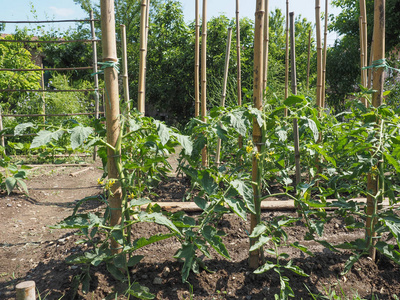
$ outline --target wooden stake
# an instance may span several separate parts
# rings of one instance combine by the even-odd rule
[[[364,60],[364,66],[368,66],[368,35],[367,22],[367,18],[366,1],[364,0],[360,0],[360,13],[362,17],[363,37]],[[367,70],[364,70],[365,74],[364,75],[365,82],[363,84],[365,87],[367,84]]]
[[[362,20],[363,18],[361,15],[359,18],[360,38],[360,59],[361,81],[361,85],[365,87],[364,85],[365,79],[365,72],[363,68],[365,67],[364,61],[365,63],[364,55],[365,57],[364,40],[363,42],[364,36],[364,29],[362,24]],[[361,101],[366,107],[367,105],[367,101],[365,97],[361,97]]]
[[[98,73],[97,62],[97,45],[95,32],[95,28],[93,14],[93,10],[92,12],[91,10],[90,15],[91,23],[90,21],[91,27],[92,42],[93,60],[94,86],[95,92],[94,90],[95,110],[95,118],[98,119],[99,117],[99,90],[98,92],[99,87],[98,76],[97,71]],[[97,146],[94,146],[93,155],[93,160],[96,160],[97,152]]]
[[[286,44],[285,61],[285,94],[284,99],[286,100],[288,97],[288,92],[289,72],[289,2],[290,1],[286,0],[286,37],[285,35],[286,40]],[[287,116],[288,113],[286,108],[283,115]]]
[[[236,0],[236,39],[237,59],[237,100],[238,106],[242,106],[242,97],[241,78],[241,62],[240,33],[240,29],[239,8],[239,0]],[[239,134],[238,143],[239,148],[240,150],[243,146],[243,137]]]
[[[207,102],[207,72],[206,74],[207,66],[206,67],[207,46],[207,0],[203,0],[203,5],[202,28],[202,32],[201,55],[201,79],[202,83],[201,88],[201,113],[202,121],[206,121],[207,107],[206,108]],[[207,149],[206,145],[202,150],[202,164],[204,167],[208,167]]]
[[[45,116],[46,113],[46,107],[45,94],[43,91],[42,96],[42,112]],[[44,82],[44,73],[45,72],[41,71],[41,86],[43,90],[45,89]],[[45,125],[46,119],[44,115],[43,117],[43,122]],[[42,62],[41,67],[43,70],[43,64]]]
[[[195,81],[195,117],[198,117],[200,113],[200,81],[199,77],[200,65],[200,32],[199,11],[199,0],[195,0],[195,71],[194,79]]]
[[[263,106],[262,102],[263,90],[263,71],[264,67],[263,60],[264,55],[263,46],[264,29],[265,1],[263,0],[257,0],[256,4],[255,23],[254,54],[254,61],[253,104],[256,109],[262,110]],[[254,117],[253,122],[253,143],[257,153],[253,155],[252,164],[252,178],[253,184],[254,202],[256,214],[250,214],[251,225],[250,232],[260,223],[260,206],[261,188],[259,184],[261,181],[258,166],[258,158],[257,154],[261,152],[262,130]],[[250,268],[257,268],[259,265],[259,259],[262,252],[258,249],[250,252],[249,263]],[[250,245],[252,245],[257,241],[254,239],[250,239]]]
[[[146,12],[145,31],[145,46],[146,44],[145,51],[145,56],[144,75],[144,95],[146,95],[146,81],[147,75],[146,77],[147,71],[147,61],[148,45],[148,41],[149,23],[150,3],[150,0],[146,0]],[[144,97],[145,99],[145,96]]]
[[[265,93],[265,91],[267,87],[268,71],[268,66],[269,46],[269,0],[265,0],[265,7],[264,28],[264,46],[263,44],[264,50],[264,55],[263,59],[264,63],[264,68],[263,72],[264,76],[263,81],[263,89]]]
[[[291,77],[292,93],[297,96],[297,79],[296,64],[295,41],[295,31],[294,16],[294,12],[290,12],[290,38],[291,60]],[[296,174],[295,189],[301,181],[300,157],[299,142],[299,137],[298,120],[295,118],[293,121],[294,149],[295,147],[295,165],[296,169],[295,174]]]
[[[35,300],[36,298],[36,293],[35,288],[36,286],[34,281],[25,281],[16,285],[16,300]]]
[[[123,83],[124,98],[126,106],[126,115],[129,115],[130,111],[130,105],[129,90],[128,73],[127,54],[126,33],[126,29],[125,25],[120,25],[121,33],[121,37],[122,57],[122,75],[121,75]]]
[[[118,82],[118,75],[116,69],[112,67],[107,67],[104,71],[104,76],[106,92],[105,106],[106,114],[107,143],[115,148],[120,132],[120,125],[119,118],[120,112],[119,105]],[[101,24],[102,36],[103,62],[118,62],[117,56],[115,32],[114,0],[101,0]],[[111,211],[111,216],[110,225],[114,226],[121,223],[122,195],[121,188],[118,181],[111,187],[109,199],[108,200]],[[107,152],[108,161],[107,162],[108,178],[118,180],[119,177],[117,166],[117,162],[121,154],[116,152],[108,147]],[[111,241],[111,250],[113,254],[121,252],[120,246],[113,238]]]
[[[221,97],[220,106],[223,107],[225,106],[226,92],[228,75],[229,67],[230,54],[231,44],[232,29],[230,26],[228,29],[226,52],[226,53],[224,69],[224,73],[223,88]],[[217,141],[216,158],[216,166],[219,167],[220,165],[220,156],[221,144],[221,140],[219,137]]]
[[[316,99],[317,105],[320,109],[320,113],[321,113],[322,107],[322,82],[323,78],[322,67],[322,51],[321,30],[320,9],[320,0],[315,0],[315,6],[316,26],[316,30],[317,52],[317,84]]]
[[[309,90],[309,83],[310,71],[310,67],[311,49],[311,29],[309,30],[308,39],[308,50],[307,67],[307,71],[306,86],[308,92]]]
[[[328,17],[328,9],[329,3],[328,5],[328,0],[325,0],[325,15],[324,38],[323,57],[323,78],[322,82],[321,101],[321,106],[324,107],[325,107],[325,100],[326,82],[326,63],[327,57],[326,59],[327,53],[327,37]]]
[[[374,0],[374,42],[373,46],[374,62],[385,59],[385,0]],[[377,204],[378,200],[369,195],[367,197],[367,213],[366,228],[367,240],[372,237],[371,243],[369,245],[369,255],[375,262],[376,256],[376,249],[372,246],[376,244],[376,231],[371,231],[378,220],[373,215],[377,213]],[[383,102],[384,69],[383,67],[373,69],[373,90],[377,91],[372,94],[372,105],[375,107],[379,107]],[[373,195],[376,195],[379,189],[378,180],[378,176],[371,173],[368,176],[367,190]],[[379,171],[379,164],[377,168]]]
[[[138,111],[145,115],[145,84],[146,52],[146,47],[147,49],[146,40],[146,23],[147,9],[146,11],[147,4],[147,0],[141,0],[141,8],[140,31],[140,51],[139,72],[138,95]]]
[[[236,34],[237,62],[237,98],[238,106],[242,106],[241,83],[241,58],[240,37],[240,29],[239,8],[239,0],[236,0]]]

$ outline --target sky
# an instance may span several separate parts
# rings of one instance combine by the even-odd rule
[[[37,16],[37,20],[51,20],[82,19],[88,17],[82,9],[71,0],[14,0],[12,1],[2,1],[2,7],[0,11],[0,21],[18,21],[35,20],[34,14],[31,12],[34,10]],[[223,14],[230,18],[234,18],[236,9],[236,0],[207,0],[207,18]],[[315,1],[309,0],[289,0],[289,11],[295,12],[295,15],[301,15],[310,21],[315,22]],[[256,0],[240,0],[239,5],[240,17],[247,17],[254,19],[255,6]],[[186,23],[194,20],[195,14],[195,0],[181,0]],[[286,0],[269,0],[270,12],[277,7],[286,12]],[[59,28],[63,31],[74,23],[56,23],[51,25],[54,28]],[[15,24],[6,24],[5,34],[14,32]],[[336,33],[328,33],[328,44],[332,44],[336,37]],[[341,10],[337,8],[329,7],[329,13],[337,14]],[[321,11],[325,11],[325,1],[321,1]],[[203,0],[199,0],[201,13]],[[17,26],[22,27],[29,24],[20,24]]]

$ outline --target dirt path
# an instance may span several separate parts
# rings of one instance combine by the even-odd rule
[[[28,172],[27,184],[30,196],[17,192],[10,195],[0,195],[0,217],[3,228],[0,232],[0,299],[7,299],[13,295],[14,284],[22,278],[30,279],[29,271],[38,267],[48,255],[46,249],[51,246],[65,243],[65,231],[48,229],[48,225],[53,225],[71,214],[76,201],[85,197],[100,193],[101,189],[97,184],[96,178],[101,177],[103,171],[98,168],[101,164],[97,163],[87,167],[65,167],[59,166],[34,168]]]

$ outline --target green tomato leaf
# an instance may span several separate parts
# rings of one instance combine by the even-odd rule
[[[340,273],[342,276],[346,274],[359,259],[364,254],[362,251],[361,253],[354,255],[350,256],[348,260],[346,262],[343,271]]]
[[[248,186],[251,184],[246,184],[246,182],[238,179],[236,179],[231,182],[231,186],[235,189],[245,202],[246,207],[248,208],[250,212],[254,214],[256,213],[255,211],[253,190],[251,186]]]
[[[207,241],[219,254],[228,259],[230,259],[229,253],[228,252],[225,246],[222,241],[222,238],[217,234],[217,230],[213,227],[208,225],[203,228],[202,233],[203,236]]]
[[[135,282],[134,283],[130,285],[129,289],[127,291],[129,294],[139,299],[143,299],[147,300],[154,299],[155,297],[155,295],[150,293],[149,290],[149,288],[142,286],[139,283]]]
[[[276,267],[277,267],[277,265],[270,262],[266,262],[264,265],[258,268],[253,272],[256,274],[261,274],[266,272]]]
[[[7,177],[5,181],[7,192],[9,195],[12,192],[15,187],[17,183],[17,182],[16,178],[12,177]]]
[[[180,259],[184,259],[185,260],[184,265],[182,269],[182,282],[184,283],[186,282],[189,275],[189,273],[195,260],[195,251],[196,249],[194,244],[183,244],[181,250],[180,248],[174,256],[174,258]]]
[[[164,124],[158,121],[155,121],[157,128],[158,135],[160,139],[162,145],[164,145],[169,141],[170,137],[170,131],[168,127]]]

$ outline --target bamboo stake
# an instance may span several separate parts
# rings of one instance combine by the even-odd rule
[[[228,75],[229,67],[230,53],[231,45],[232,29],[230,26],[228,29],[226,52],[226,53],[224,69],[224,73],[223,88],[221,97],[220,106],[223,107],[225,106],[226,92]],[[221,140],[219,137],[217,141],[216,158],[216,163],[217,169],[220,165],[220,156],[221,144]]]
[[[237,100],[238,106],[242,106],[242,97],[241,78],[241,58],[240,37],[240,29],[239,8],[239,0],[236,0],[236,39],[237,59]],[[238,143],[239,148],[240,150],[243,146],[243,137],[239,134]]]
[[[45,98],[45,94],[43,91],[42,96],[42,112],[45,116],[46,112],[46,105]],[[45,89],[44,82],[44,73],[45,72],[41,71],[41,86],[43,90]],[[46,120],[44,115],[43,118],[43,122],[45,125]],[[42,62],[41,67],[43,70],[43,64]]]
[[[241,76],[241,59],[240,38],[240,29],[239,8],[239,0],[236,0],[236,38],[237,46],[236,44],[237,52],[237,90],[238,106],[242,105]]]
[[[145,114],[145,76],[146,54],[146,14],[147,0],[141,0],[141,8],[140,31],[140,51],[139,72],[138,95],[138,109],[140,113]]]
[[[297,96],[297,86],[296,63],[295,41],[294,12],[290,12],[290,38],[291,60],[291,77],[292,93]],[[299,135],[298,122],[297,118],[294,118],[293,121],[294,148],[295,148],[295,172],[296,176],[295,189],[297,186],[301,181],[300,156],[299,143]]]
[[[262,110],[263,106],[262,102],[263,90],[263,70],[264,66],[263,61],[264,54],[263,47],[265,4],[264,0],[257,0],[256,4],[255,23],[254,54],[254,67],[253,100],[253,104],[256,109]],[[260,182],[261,182],[257,154],[261,153],[262,131],[255,117],[253,120],[253,143],[257,153],[253,155],[252,164],[252,178],[253,184],[254,202],[256,214],[250,214],[251,225],[250,232],[253,232],[254,228],[260,223],[260,203],[261,191]],[[250,268],[257,268],[259,265],[259,259],[262,252],[258,249],[250,252],[249,261]],[[257,239],[250,239],[250,246],[254,245]]]
[[[121,75],[123,83],[124,98],[126,106],[126,115],[129,115],[130,111],[130,104],[129,91],[128,72],[127,53],[126,32],[126,26],[124,25],[120,25],[121,33],[122,58],[122,75]]]
[[[145,46],[146,44],[145,51],[145,56],[144,75],[144,95],[146,95],[146,81],[147,75],[146,77],[147,71],[147,61],[148,45],[148,41],[149,23],[150,5],[150,0],[147,0],[146,5],[146,12],[145,31]],[[144,97],[145,99],[145,96]]]
[[[3,129],[3,119],[2,108],[0,105],[0,133]],[[5,146],[5,141],[4,136],[2,133],[0,137],[1,146],[4,148]],[[5,152],[5,149],[4,150]]]
[[[202,32],[201,55],[201,79],[202,83],[201,88],[201,113],[202,121],[204,122],[206,121],[207,107],[206,108],[207,100],[207,72],[206,74],[207,68],[206,64],[207,46],[207,0],[203,0],[203,5],[202,28]],[[208,165],[207,150],[207,146],[206,145],[202,150],[202,165],[207,168]]]
[[[311,29],[309,30],[308,39],[308,50],[307,67],[307,71],[306,86],[308,92],[309,90],[309,83],[310,71],[310,67],[311,49]]]
[[[372,87],[373,78],[372,73],[372,68],[368,69],[368,89],[371,89]],[[370,55],[369,66],[371,66],[373,61],[373,51],[374,35],[374,31],[373,34],[371,42],[371,48]]]
[[[315,0],[315,7],[316,25],[316,29],[317,51],[317,90],[316,97],[317,105],[320,109],[320,113],[321,113],[322,105],[322,82],[323,78],[322,67],[322,52],[321,31],[320,9],[320,0]]]
[[[368,175],[367,189],[370,194],[367,197],[367,216],[366,225],[367,229],[366,231],[367,239],[369,242],[369,255],[374,262],[376,258],[376,248],[372,247],[376,244],[376,232],[373,230],[377,220],[375,216],[378,208],[377,205],[378,199],[374,199],[371,195],[372,195],[376,195],[379,189],[378,178],[377,174],[374,176],[371,171]],[[375,62],[381,60],[385,59],[385,0],[376,0],[374,3],[374,40],[373,49]],[[377,91],[372,94],[372,105],[375,107],[379,107],[383,102],[384,69],[383,67],[373,69],[373,90]],[[381,162],[377,166],[379,171]]]
[[[97,120],[99,116],[99,114],[98,116],[99,110],[99,93],[98,88],[99,90],[98,76],[97,71],[98,73],[97,62],[97,43],[96,41],[94,21],[91,21],[91,33],[93,41],[92,43],[93,55],[93,70],[94,76],[93,74],[94,80],[94,88],[95,94],[94,92],[95,102],[95,111],[96,115],[95,116]],[[90,19],[93,20],[93,11],[91,11],[90,14]]]
[[[90,24],[91,26],[91,34],[93,42],[92,43],[93,58],[94,88],[95,112],[95,116],[96,120],[99,119],[99,90],[98,92],[99,87],[98,76],[97,71],[98,73],[97,62],[97,45],[95,31],[95,27],[93,17],[93,11],[91,11],[90,14],[90,19],[92,20]],[[93,153],[93,160],[96,160],[97,152],[97,146],[94,146]]]
[[[265,91],[267,87],[268,71],[268,66],[269,46],[269,0],[265,0],[265,7],[264,28],[264,46],[263,44],[264,49],[263,54],[264,52],[263,62],[264,60],[264,68],[263,72],[264,76],[263,81],[263,89],[265,93]]]
[[[289,0],[286,0],[286,28],[285,30],[286,34],[285,39],[286,37],[286,43],[285,62],[285,94],[284,98],[287,99],[288,97],[288,91],[289,71]],[[285,107],[284,114],[286,117],[288,113],[286,108]]]
[[[361,15],[359,18],[360,38],[360,60],[361,80],[361,85],[364,86],[365,78],[365,72],[364,68],[365,66],[364,62],[365,62],[364,58],[365,54],[364,43],[363,38],[364,40],[364,29],[362,24],[362,20],[363,18]],[[361,101],[366,107],[367,105],[367,101],[365,97],[361,97]]]
[[[200,113],[200,89],[199,91],[200,85],[199,77],[200,65],[200,38],[199,40],[200,34],[199,10],[199,0],[195,0],[195,71],[194,79],[195,81],[195,117],[198,117]]]
[[[364,60],[364,66],[367,66],[368,62],[368,39],[367,22],[367,18],[366,1],[364,0],[360,0],[360,12],[362,16],[363,37]],[[367,70],[364,70],[365,74],[364,75],[365,82],[362,84],[365,86],[367,86]]]
[[[120,132],[120,126],[119,117],[120,113],[119,106],[118,83],[118,74],[114,67],[107,67],[104,71],[104,76],[106,91],[106,101],[105,105],[106,111],[106,121],[107,143],[115,148]],[[101,22],[102,36],[103,62],[118,62],[117,56],[115,30],[114,1],[110,0],[101,0]],[[114,226],[121,223],[122,210],[122,192],[118,180],[111,188],[108,200],[111,211],[111,216],[110,225]],[[107,151],[108,163],[107,161],[108,178],[113,179],[118,179],[119,177],[117,166],[117,161],[120,155],[108,146]],[[111,250],[113,254],[121,252],[120,245],[113,239],[111,239]]]
[[[328,9],[329,3],[328,5],[328,0],[325,0],[325,15],[324,37],[323,56],[323,72],[322,89],[321,94],[322,92],[321,99],[321,105],[324,109],[325,106],[326,82],[326,63],[327,57],[326,59],[327,53],[327,37],[328,17]]]

